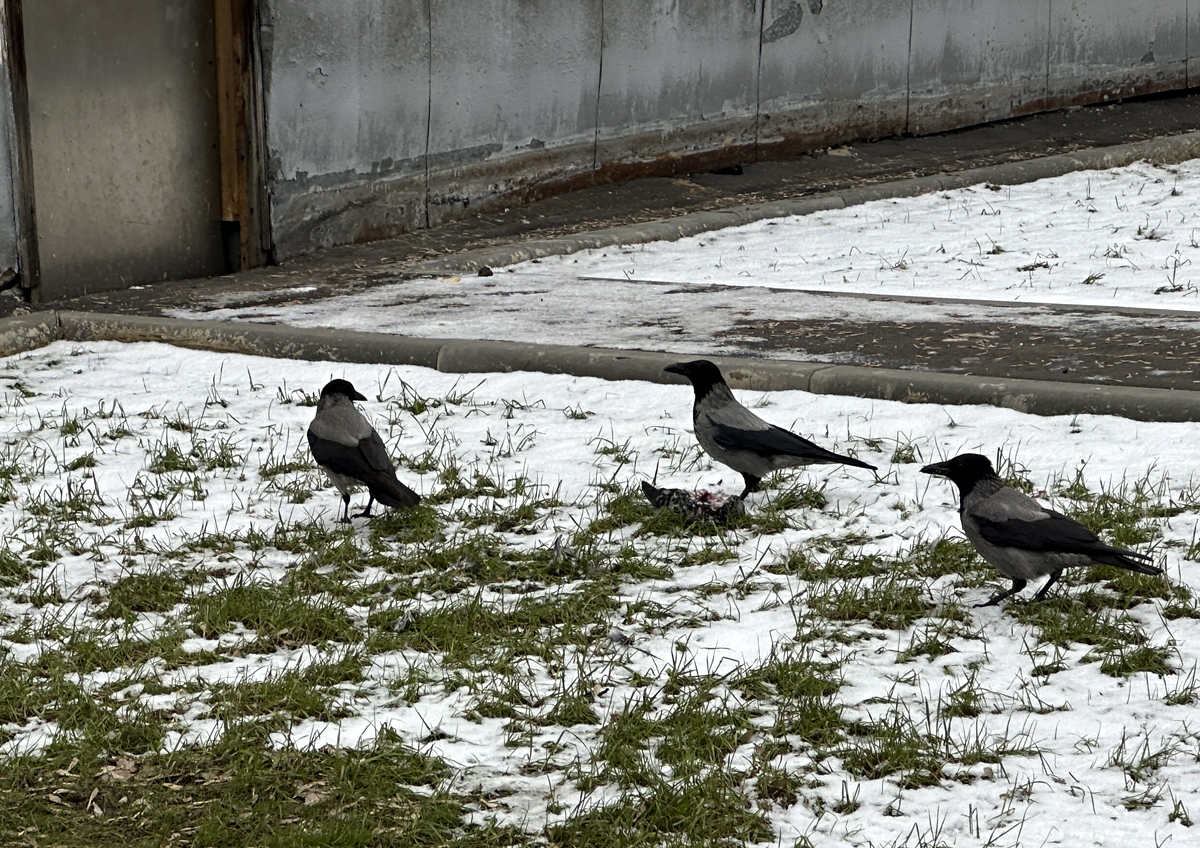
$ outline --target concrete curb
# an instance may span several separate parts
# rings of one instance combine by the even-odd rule
[[[53,312],[36,312],[22,315],[13,315],[0,320],[0,356],[7,356],[44,346],[61,337],[57,317]]]
[[[0,351],[8,353],[37,348],[55,340],[87,341],[157,341],[195,349],[293,359],[422,366],[448,373],[469,373],[526,371],[665,383],[683,383],[683,378],[663,372],[664,365],[688,359],[689,355],[486,340],[434,339],[273,325],[204,321],[63,311],[0,319]],[[1200,421],[1200,392],[1008,379],[983,379],[972,376],[791,361],[714,358],[735,388],[762,390],[804,390],[820,394],[847,395],[914,403],[986,404],[1039,415],[1109,414],[1144,421]]]
[[[488,248],[414,263],[397,263],[378,272],[377,277],[405,278],[473,274],[483,267],[499,267],[543,257],[570,254],[581,250],[662,240],[670,241],[710,231],[772,218],[786,217],[848,207],[875,200],[905,197],[981,184],[1016,185],[1083,170],[1098,170],[1124,166],[1142,159],[1164,165],[1200,157],[1200,131],[1164,138],[1078,151],[1072,153],[859,187],[838,192],[747,205],[724,210],[694,213],[642,224],[608,228],[587,233]]]

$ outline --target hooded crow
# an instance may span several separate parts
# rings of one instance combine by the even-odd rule
[[[987,457],[967,452],[946,461],[922,467],[921,472],[947,478],[958,486],[960,497],[960,517],[964,532],[979,554],[1013,581],[1011,588],[976,606],[992,606],[1024,589],[1028,580],[1050,575],[1035,596],[1035,600],[1042,600],[1067,566],[1110,565],[1148,575],[1162,575],[1162,570],[1149,564],[1151,556],[1106,545],[1088,528],[1068,517],[1043,507],[1030,497],[1004,485]]]
[[[336,379],[326,384],[322,390],[316,413],[307,433],[311,451],[316,461],[341,493],[345,508],[342,521],[349,522],[350,489],[360,485],[367,487],[370,497],[365,510],[353,517],[371,517],[371,505],[377,500],[390,507],[414,506],[420,502],[420,496],[398,481],[392,461],[379,435],[354,405],[354,400],[368,400],[346,380]]]
[[[717,366],[706,359],[668,365],[664,370],[687,377],[694,389],[693,423],[695,435],[703,450],[717,461],[732,468],[744,477],[745,487],[739,500],[755,490],[763,477],[772,471],[814,464],[843,464],[873,470],[874,466],[856,459],[831,452],[791,432],[768,423],[736,401]]]

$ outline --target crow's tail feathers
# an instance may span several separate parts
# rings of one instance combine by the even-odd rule
[[[1136,552],[1113,548],[1101,555],[1095,557],[1094,561],[1100,564],[1111,565],[1142,574],[1155,576],[1163,574],[1163,569],[1150,564],[1154,560],[1148,555]]]
[[[387,506],[395,508],[416,506],[421,499],[418,494],[393,477],[382,474],[368,484],[369,492],[374,499]]]
[[[790,451],[795,455],[805,457],[808,464],[841,464],[876,471],[876,466],[850,456],[841,455],[812,443],[806,441],[803,451]]]

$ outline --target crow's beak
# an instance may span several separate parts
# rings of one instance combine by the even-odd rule
[[[369,399],[356,390],[351,397],[352,400],[366,401]]]
[[[666,366],[663,371],[678,374],[687,377],[688,373],[686,367],[683,363],[678,363]]]
[[[949,470],[946,463],[940,463],[930,464],[925,466],[920,469],[920,472],[936,476],[949,477]]]

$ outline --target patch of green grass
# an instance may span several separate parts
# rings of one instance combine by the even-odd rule
[[[616,848],[640,848],[647,845],[721,846],[767,842],[775,837],[764,812],[749,805],[742,789],[742,776],[715,769],[705,774],[683,779],[672,779],[656,776],[634,794],[624,794],[614,802],[573,815],[547,829],[551,843],[566,848],[590,848],[599,844]]]
[[[19,585],[32,579],[33,563],[7,548],[0,548],[0,587],[10,587]]]
[[[939,698],[938,713],[941,718],[975,718],[985,711],[986,705],[983,693],[979,688],[975,673],[971,673],[963,683],[946,694],[945,699]]]
[[[967,540],[942,538],[933,543],[919,542],[898,557],[898,564],[908,574],[930,580],[947,576],[957,577],[968,585],[982,585],[982,581],[995,577],[995,570],[981,558]]]
[[[314,463],[306,459],[281,460],[269,455],[259,468],[259,476],[266,480],[270,480],[281,475],[302,472],[310,472],[316,469]]]
[[[807,784],[805,778],[795,772],[780,768],[766,766],[759,771],[755,784],[755,793],[759,799],[770,801],[782,808],[786,809],[793,805],[799,799],[799,793]]]
[[[61,752],[69,752],[81,762],[90,762],[118,745],[125,751],[140,755],[157,750],[166,732],[164,719],[138,707],[119,702],[104,692],[91,692],[80,680],[80,674],[93,669],[94,663],[73,653],[74,645],[65,650],[44,652],[28,665],[0,659],[0,722],[23,725],[32,719],[48,724],[55,734],[43,755],[52,760]],[[108,689],[114,692],[139,681],[133,675],[111,681]],[[5,776],[15,767],[11,757],[5,761]],[[75,643],[87,643],[78,638]]]
[[[882,720],[851,723],[849,728],[850,736],[839,753],[846,771],[859,779],[876,780],[895,775],[900,786],[909,789],[940,785],[943,778],[942,771],[949,759],[934,739],[921,731],[905,711],[893,709]]]
[[[640,489],[622,492],[609,500],[602,507],[604,514],[592,521],[587,530],[591,535],[602,535],[637,524],[641,524],[640,533],[647,535],[663,536],[698,535],[716,535],[722,531],[712,522],[695,522],[674,509],[657,509],[648,502]]]
[[[487,498],[498,500],[526,494],[529,484],[525,478],[519,477],[507,480],[499,476],[476,472],[468,479],[462,476],[461,469],[456,465],[449,465],[440,472],[439,479],[443,486],[441,490],[427,496],[426,500],[432,505],[442,504],[458,499],[470,499]]]
[[[188,584],[183,577],[163,572],[130,574],[108,587],[108,604],[98,613],[101,618],[120,618],[131,622],[138,613],[153,612],[168,612],[181,602]]]
[[[95,468],[97,464],[95,457],[93,453],[86,453],[69,462],[64,466],[67,471],[74,471],[87,468]]]
[[[1073,598],[1053,595],[1044,600],[1010,604],[1008,610],[1020,623],[1037,628],[1037,636],[1040,642],[1063,648],[1076,644],[1093,646],[1094,650],[1085,656],[1086,661],[1109,658],[1106,666],[1102,661],[1102,670],[1111,670],[1119,676],[1124,676],[1124,669],[1140,664],[1152,670],[1165,663],[1165,656],[1155,661],[1150,653],[1133,650],[1145,645],[1147,638],[1136,621],[1123,612],[1112,609],[1108,598],[1091,601],[1086,595]]]
[[[153,474],[164,474],[180,472],[193,473],[197,471],[199,467],[198,463],[173,442],[168,442],[164,445],[158,447],[149,454],[147,468]]]
[[[1153,599],[1171,600],[1186,604],[1192,593],[1184,586],[1171,584],[1165,577],[1157,575],[1147,575],[1111,566],[1093,566],[1095,567],[1070,569],[1064,573],[1063,583],[1070,586],[1086,585],[1103,581],[1104,587],[1116,596],[1108,600],[1092,590],[1079,595],[1093,604],[1102,604],[1107,600],[1112,607],[1127,609],[1145,601]]]
[[[437,539],[445,526],[442,518],[434,507],[425,500],[416,506],[402,509],[389,509],[374,518],[369,525],[373,540],[377,542],[390,541],[406,543],[416,543],[431,542]]]
[[[480,506],[460,511],[456,517],[467,528],[489,527],[498,533],[534,534],[537,530],[536,523],[545,516],[545,511],[563,506],[561,501],[553,497],[547,498],[525,500],[519,503],[502,506],[494,503],[491,508]]]
[[[660,724],[660,736],[656,752],[659,759],[672,767],[674,776],[687,777],[703,773],[708,767],[717,766],[749,739],[755,729],[752,723],[753,712],[745,706],[735,706],[708,697],[706,692],[677,702],[670,712],[670,718]]]
[[[898,443],[891,457],[892,464],[911,464],[917,461],[918,457],[918,450],[915,444],[909,442],[905,443]]]
[[[371,614],[370,626],[389,632],[388,645],[393,649],[415,650],[436,655],[445,667],[506,672],[519,657],[536,656],[552,662],[563,645],[586,646],[596,636],[594,630],[616,606],[616,602],[602,584],[594,583],[577,592],[559,592],[552,595],[518,599],[510,604],[500,605],[484,602],[478,593],[467,599],[410,614],[399,607]],[[406,618],[412,619],[396,633],[395,624]]]
[[[700,681],[698,685],[689,681],[677,684],[677,692],[665,709],[659,709],[651,693],[644,692],[630,699],[624,710],[611,716],[600,729],[592,757],[593,773],[581,776],[580,785],[586,791],[612,782],[627,788],[651,785],[662,772],[655,759],[671,765],[677,778],[698,775],[720,764],[747,739],[752,731],[751,713],[747,708],[714,698],[710,681]]]
[[[781,655],[776,652],[759,666],[742,674],[730,682],[730,686],[746,696],[769,706],[769,711],[775,718],[771,731],[776,737],[795,737],[820,750],[826,750],[843,739],[842,708],[834,698],[842,684],[840,664],[830,661],[816,661],[806,653]]]
[[[160,661],[163,667],[168,669],[191,665],[203,665],[220,658],[213,654],[183,651],[184,634],[181,629],[168,629],[149,637],[132,636],[126,633],[79,630],[67,634],[59,647],[45,650],[29,666],[44,680],[60,676],[82,675],[98,671],[110,672],[124,669],[133,674],[141,674],[139,669],[152,661]]]
[[[257,716],[266,717],[272,727],[283,728],[293,721],[307,719],[332,722],[356,714],[344,705],[335,704],[339,687],[361,681],[364,658],[351,652],[339,660],[316,662],[301,670],[290,670],[270,676],[266,680],[218,684],[206,687],[204,699],[211,707],[211,715],[230,726]]]
[[[990,733],[977,723],[964,731],[956,729],[955,719],[945,712],[926,711],[925,716],[916,719],[901,705],[894,703],[881,719],[856,722],[850,725],[846,743],[838,752],[847,771],[858,778],[876,780],[891,776],[900,787],[910,789],[939,785],[947,778],[946,767],[951,764],[969,766],[981,763],[1000,763],[1005,756],[1037,754],[1037,748],[1022,735],[1010,738],[1008,731],[998,734]],[[960,687],[945,706],[952,712],[958,703],[960,712],[970,712],[977,708],[977,696],[961,694],[968,690]],[[964,687],[974,688],[973,680],[968,680]]]
[[[786,555],[779,559],[766,565],[765,570],[772,574],[783,575],[790,575],[806,579],[816,579],[822,566],[805,549],[798,546],[793,546],[788,548]]]
[[[575,687],[570,691],[561,694],[550,711],[542,719],[543,724],[571,727],[579,725],[600,725],[600,719],[593,705],[595,698],[590,688],[581,685]]]
[[[1066,511],[1068,515],[1104,537],[1112,544],[1118,547],[1128,548],[1151,541],[1155,533],[1155,520],[1172,517],[1196,508],[1197,504],[1189,501],[1178,503],[1164,503],[1161,493],[1146,479],[1129,484],[1122,484],[1114,489],[1096,494],[1087,491],[1080,481],[1073,484],[1065,490],[1078,496]]]
[[[813,613],[834,622],[866,622],[876,627],[888,629],[906,629],[933,611],[933,604],[927,599],[925,584],[893,575],[867,581],[838,580],[809,590],[808,603]]]
[[[107,523],[110,519],[103,511],[105,503],[94,483],[69,480],[65,488],[44,489],[27,497],[25,501],[25,510],[33,516],[52,522],[88,522],[100,524]]]
[[[206,472],[211,472],[218,469],[229,470],[242,467],[245,461],[245,455],[238,450],[228,437],[218,437],[213,439],[198,439],[194,441],[189,456],[196,460],[199,468]]]
[[[765,508],[781,511],[807,509],[821,511],[828,505],[828,500],[823,491],[823,487],[819,488],[808,484],[794,484],[771,495]]]
[[[610,459],[618,465],[623,465],[633,461],[634,455],[630,448],[630,440],[619,443],[613,439],[597,436],[588,442],[589,445],[594,445],[596,454]]]
[[[255,632],[259,649],[268,650],[281,645],[320,644],[328,642],[355,642],[361,638],[361,633],[350,620],[344,607],[331,598],[311,597],[285,585],[280,586],[237,579],[229,585],[196,595],[188,602],[190,626],[199,634],[210,638],[231,630],[235,623]]]
[[[1172,653],[1170,649],[1162,646],[1137,645],[1133,646],[1120,645],[1114,650],[1105,652],[1101,661],[1101,672],[1116,677],[1125,677],[1138,673],[1148,673],[1162,677],[1174,672],[1169,663],[1169,659]]]
[[[684,568],[704,565],[719,564],[737,559],[737,553],[727,548],[710,545],[705,546],[685,554],[679,562],[679,566]]]
[[[515,832],[463,825],[464,802],[440,788],[450,773],[442,762],[407,749],[385,730],[376,745],[361,751],[281,751],[265,749],[260,732],[246,726],[243,731],[230,730],[217,745],[133,758],[116,751],[99,764],[81,760],[75,769],[67,769],[67,758],[45,761],[32,759],[9,762],[0,778],[0,843],[20,845],[34,832],[40,847],[122,844],[137,848],[173,844],[212,847],[237,845],[362,847],[382,845],[410,848],[429,845],[502,845],[525,841]]]
[[[908,646],[897,654],[897,663],[908,663],[919,657],[924,657],[931,661],[943,656],[958,652],[951,639],[959,634],[959,625],[951,619],[943,617],[924,624],[912,634]]]

